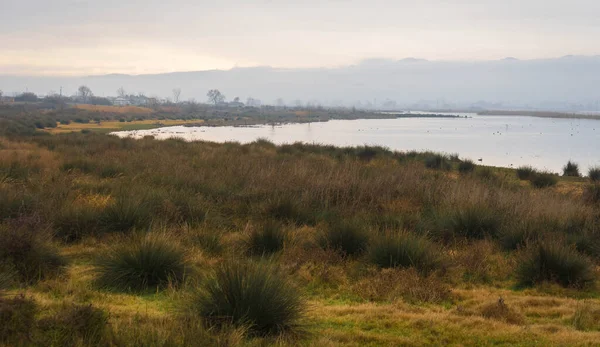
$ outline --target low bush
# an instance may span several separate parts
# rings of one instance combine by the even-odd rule
[[[33,300],[20,295],[14,297],[4,297],[0,296],[0,344],[8,346],[17,346],[32,345],[31,332],[35,325],[35,315],[37,311],[37,305]]]
[[[24,229],[11,228],[6,226],[0,226],[0,261],[11,268],[16,275],[18,281],[22,283],[29,284],[34,283],[40,280],[53,277],[61,273],[64,268],[66,261],[59,253],[57,249],[49,241],[48,235],[34,232]]]
[[[580,173],[578,164],[575,163],[571,161],[567,161],[569,162],[563,167],[563,176],[576,177],[580,177],[581,175]]]
[[[600,184],[592,184],[584,188],[583,197],[584,201],[585,201],[590,204],[600,204]]]
[[[334,250],[344,256],[353,256],[361,254],[366,250],[368,242],[368,236],[366,231],[360,224],[349,222],[336,221],[329,224],[319,236],[318,242],[322,248]]]
[[[544,282],[554,282],[559,284],[564,287],[570,287],[581,288],[592,284],[595,280],[594,265],[589,259],[572,248],[557,242],[548,242],[535,245],[526,250],[519,262],[517,270],[517,278],[520,285],[525,286],[530,286]]]
[[[534,175],[530,179],[531,182],[534,187],[539,188],[545,188],[553,186],[557,184],[558,183],[558,179],[556,175],[552,173],[548,172],[541,172]]]
[[[476,164],[471,160],[467,160],[469,159],[461,161],[458,165],[458,170],[459,172],[464,174],[473,172],[474,170],[475,172]]]
[[[444,217],[448,219],[442,223],[446,224],[452,232],[454,236],[464,237],[470,239],[481,239],[490,236],[496,236],[502,225],[502,217],[500,211],[481,205],[476,205],[456,210],[449,215]]]
[[[433,271],[441,268],[443,264],[440,252],[432,243],[425,238],[408,233],[386,233],[374,238],[369,248],[368,257],[372,263],[382,268],[409,267],[413,267],[421,273],[426,275]]]
[[[108,321],[108,314],[102,310],[91,305],[63,304],[59,311],[50,316],[42,318],[38,323],[42,345],[51,346],[76,346],[83,342],[83,345],[92,346],[97,346],[105,337],[109,330]]]
[[[424,162],[426,167],[431,169],[435,169],[450,170],[451,168],[452,167],[448,157],[444,155],[438,154],[432,154],[427,157],[426,157]]]
[[[65,242],[71,242],[79,240],[84,236],[95,234],[99,228],[98,220],[100,216],[101,210],[90,207],[78,205],[74,203],[70,203],[64,205],[57,213],[54,218],[53,224],[55,232],[55,236]]]
[[[242,263],[237,261],[226,263],[219,268],[214,276],[205,283],[203,290],[196,295],[189,306],[193,313],[203,317],[209,325],[218,326],[234,325],[248,328],[249,333],[260,336],[287,333],[297,333],[300,328],[300,321],[303,315],[304,303],[299,293],[276,267],[265,262],[253,263]]]
[[[596,166],[597,167],[591,167],[588,171],[588,175],[589,179],[593,182],[600,182],[600,167]]]
[[[151,221],[151,213],[147,202],[137,201],[131,198],[117,197],[116,201],[104,208],[104,209],[100,215],[98,222],[103,231],[110,232],[124,232],[129,231],[134,228],[145,228],[149,226]]]
[[[532,178],[537,172],[533,167],[529,166],[522,166],[516,169],[516,171],[517,177],[521,180],[528,180]]]
[[[97,282],[102,287],[125,291],[142,291],[150,289],[163,289],[170,285],[180,285],[184,280],[188,267],[183,250],[163,236],[149,235],[141,240],[122,246],[118,246],[107,254],[98,258],[96,262]]]
[[[283,249],[285,241],[285,233],[281,224],[275,223],[268,223],[261,227],[262,228],[254,229],[250,234],[247,243],[248,253],[251,255],[260,256],[272,254]]]
[[[476,171],[476,173],[477,177],[483,180],[490,181],[495,180],[497,177],[494,171],[491,167],[478,167]]]

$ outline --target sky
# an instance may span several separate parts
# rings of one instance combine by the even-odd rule
[[[244,0],[201,1],[195,0],[0,0],[0,75],[20,75],[81,76],[116,73],[139,74],[218,69],[253,66],[269,66],[286,68],[347,66],[369,58],[399,59],[413,57],[431,60],[494,60],[510,56],[522,59],[550,58],[568,55],[600,55],[600,19],[600,0],[478,0],[290,0],[286,1]]]

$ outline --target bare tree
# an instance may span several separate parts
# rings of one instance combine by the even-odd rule
[[[208,100],[216,106],[220,103],[224,102],[225,98],[225,97],[220,91],[216,89],[211,89],[207,94]]]
[[[87,102],[90,97],[94,95],[93,94],[90,88],[84,85],[83,85],[78,88],[78,94],[82,99],[84,103]]]
[[[127,95],[126,92],[123,87],[120,87],[117,91],[117,95],[120,97],[124,98]]]
[[[180,88],[176,88],[172,90],[173,96],[173,102],[176,104],[178,104],[180,99],[181,91],[181,89]]]

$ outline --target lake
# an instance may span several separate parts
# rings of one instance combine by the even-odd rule
[[[530,165],[536,168],[559,172],[568,160],[572,160],[579,164],[583,173],[591,166],[600,165],[600,120],[539,118],[522,116],[481,116],[465,113],[453,113],[470,118],[410,118],[355,120],[338,120],[315,123],[252,126],[248,127],[192,127],[178,126],[147,130],[128,131],[112,133],[118,136],[139,138],[150,135],[158,139],[179,138],[190,141],[199,140],[221,142],[236,141],[242,143],[248,143],[260,138],[265,138],[277,144],[300,142],[326,144],[341,146],[378,145],[401,151],[416,150],[427,150],[452,154],[457,153],[462,158],[468,158],[476,161],[481,158],[484,165],[508,167],[517,167],[521,165]]]

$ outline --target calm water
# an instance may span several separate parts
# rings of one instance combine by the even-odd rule
[[[254,126],[250,127],[187,127],[179,126],[148,130],[122,132],[114,133],[118,136],[140,138],[147,135],[152,135],[159,139],[176,137],[191,141],[200,140],[220,142],[235,141],[242,143],[251,142],[259,138],[265,138],[277,144],[300,142],[327,144],[341,146],[378,145],[401,151],[412,150],[427,150],[449,153],[458,153],[461,158],[482,159],[482,164],[495,166],[514,167],[521,165],[531,165],[537,168],[559,172],[564,164],[570,159],[580,164],[581,169],[586,171],[589,166],[600,165],[600,120],[558,119],[511,116],[479,116],[472,114],[463,114],[472,118],[417,118],[366,120],[339,120],[319,123]]]

